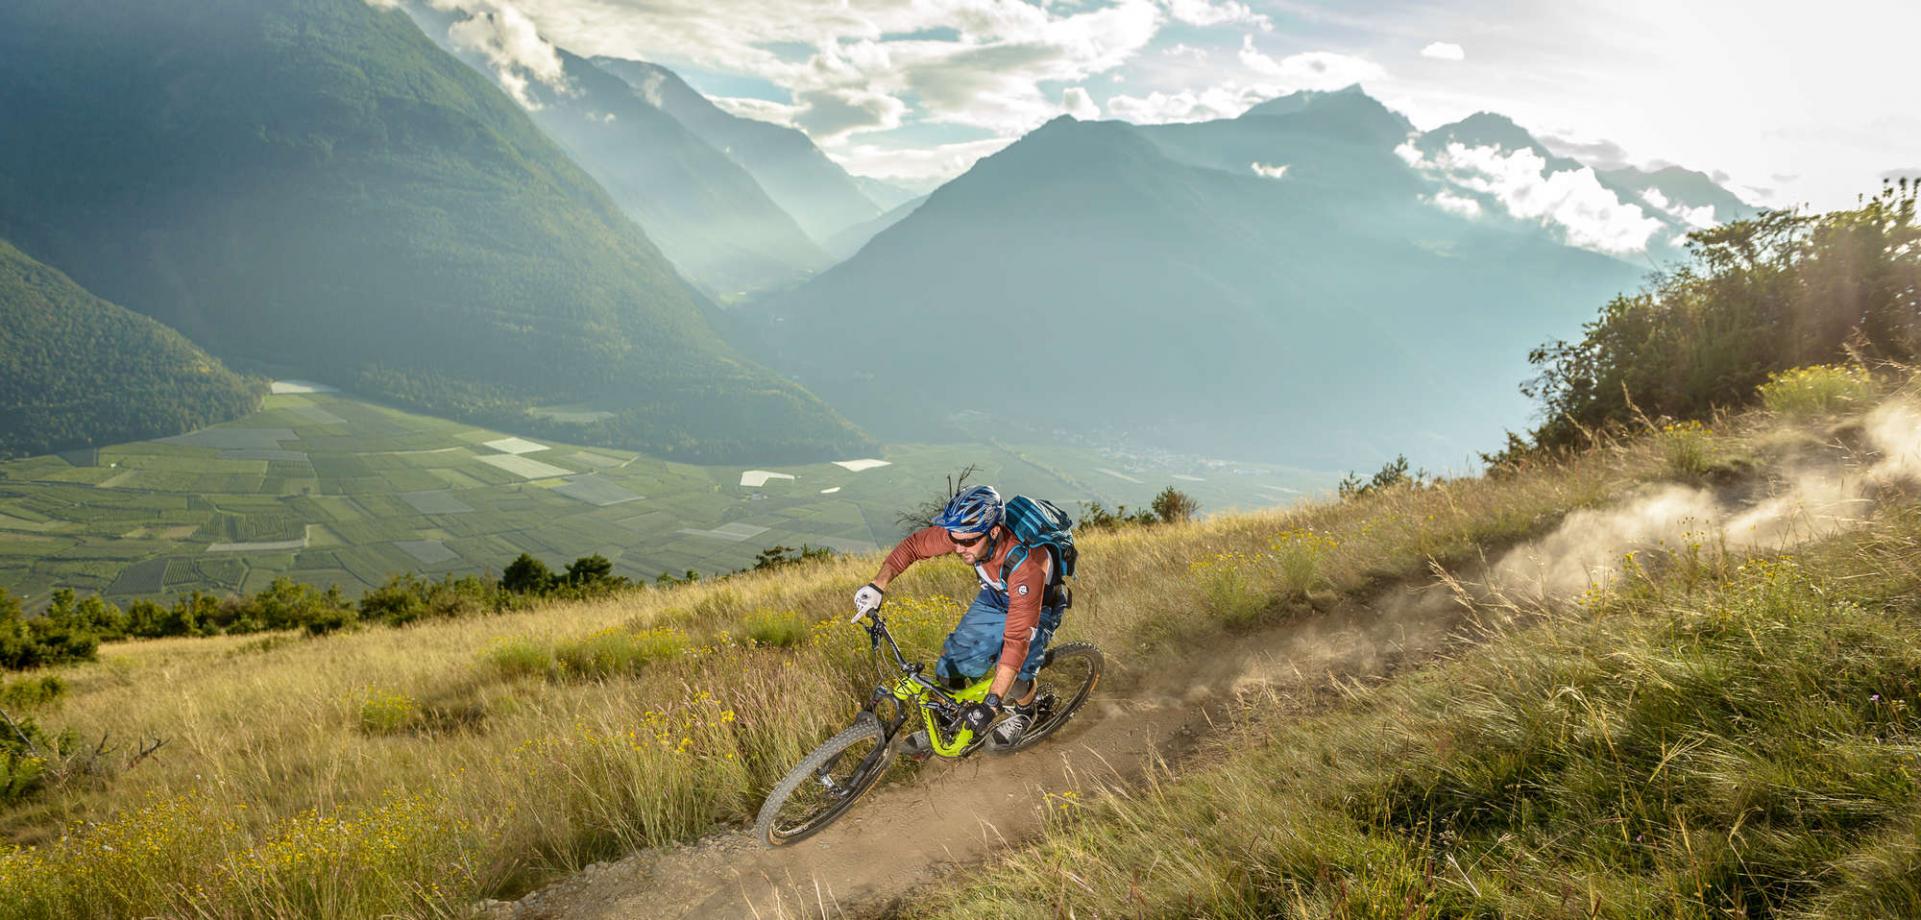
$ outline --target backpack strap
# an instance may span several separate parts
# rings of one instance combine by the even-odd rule
[[[1017,543],[1004,560],[1002,566],[999,579],[1004,586],[1012,571],[1030,556],[1033,547],[1024,543]],[[1037,544],[1051,551],[1051,566],[1045,587],[1050,588],[1064,581],[1063,566],[1058,549],[1047,543]]]

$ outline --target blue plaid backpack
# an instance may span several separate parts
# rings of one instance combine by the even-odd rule
[[[1044,548],[1052,552],[1054,563],[1044,596],[1044,606],[1071,606],[1071,595],[1063,580],[1073,576],[1077,559],[1071,531],[1073,520],[1059,508],[1049,501],[1017,495],[1005,503],[1003,523],[1019,544],[1009,552],[1001,567],[1000,580],[1004,585],[1009,574],[1037,548]]]

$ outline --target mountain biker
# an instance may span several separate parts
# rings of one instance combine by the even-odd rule
[[[1043,603],[1054,563],[1049,552],[1030,552],[1001,580],[1002,565],[1019,543],[1003,524],[1003,502],[998,492],[990,486],[973,486],[954,496],[928,527],[910,534],[886,557],[873,581],[855,592],[855,607],[864,614],[878,610],[889,582],[917,561],[953,553],[975,567],[982,589],[945,640],[935,674],[959,687],[982,678],[992,667],[995,676],[985,700],[968,705],[961,715],[965,724],[979,735],[1003,708],[1003,700],[1012,698],[989,740],[1000,747],[1015,744],[1033,721],[1036,690],[1033,679],[1064,608]]]

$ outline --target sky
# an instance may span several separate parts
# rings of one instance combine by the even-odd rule
[[[1752,204],[1837,209],[1878,188],[1883,176],[1921,175],[1921,106],[1906,104],[1921,14],[1918,3],[1601,0],[1342,3],[1284,0],[429,0],[437,6],[490,11],[501,32],[496,63],[505,81],[540,79],[553,43],[578,53],[647,60],[669,66],[730,111],[799,127],[847,170],[925,189],[1057,115],[1147,123],[1232,117],[1260,100],[1302,89],[1335,89],[1354,83],[1427,130],[1482,110],[1508,115],[1554,150],[1599,167],[1681,165],[1708,173]]]

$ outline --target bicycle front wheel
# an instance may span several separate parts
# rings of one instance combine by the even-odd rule
[[[862,712],[851,726],[824,742],[785,775],[770,792],[759,813],[753,835],[766,846],[781,846],[809,837],[840,817],[885,774],[894,754],[876,717],[870,712]]]

